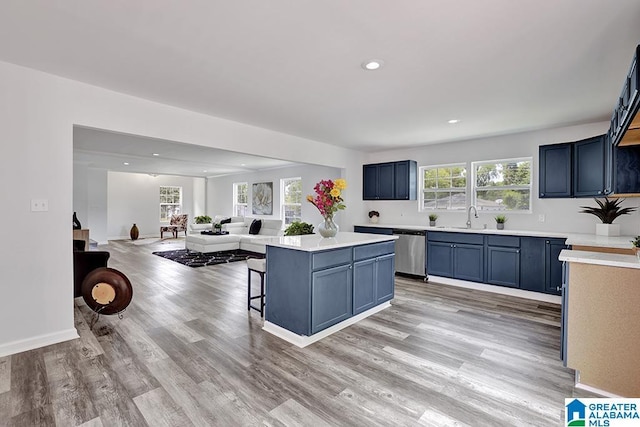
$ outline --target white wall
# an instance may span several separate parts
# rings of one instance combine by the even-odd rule
[[[248,211],[252,213],[251,200],[251,188],[253,183],[266,182],[272,182],[274,191],[273,198],[273,214],[269,216],[259,216],[266,218],[278,218],[283,219],[280,210],[281,197],[280,192],[280,180],[284,178],[302,177],[303,198],[310,194],[314,194],[313,188],[318,181],[325,179],[334,179],[342,177],[342,170],[337,168],[314,165],[302,165],[290,167],[274,169],[252,173],[232,175],[208,179],[208,207],[207,211],[209,215],[233,215],[233,182],[247,182],[249,186],[249,202]],[[343,195],[347,209],[337,214],[335,218],[339,226],[349,231],[353,231],[352,224],[347,218],[354,215],[348,215],[362,204],[361,192],[351,187],[348,182],[349,187],[344,191]],[[315,206],[305,200],[302,204],[302,221],[316,225],[320,223],[322,218]],[[249,213],[248,216],[258,216]]]
[[[608,122],[552,129],[444,144],[431,145],[415,148],[374,153],[368,156],[368,162],[374,163],[386,161],[411,159],[417,161],[419,166],[522,157],[533,157],[533,181],[532,214],[507,214],[508,219],[505,229],[538,230],[583,233],[595,233],[595,224],[600,221],[592,215],[578,213],[580,206],[597,206],[592,198],[566,199],[538,199],[538,146],[549,144],[574,141],[605,133],[609,126]],[[406,202],[372,201],[366,203],[366,210],[380,211],[380,224],[428,224],[428,213],[418,213],[418,201]],[[618,218],[615,223],[620,224],[622,235],[640,235],[640,212]],[[466,219],[466,212],[438,212],[438,225],[464,226]],[[481,213],[479,219],[473,219],[474,224],[486,224],[490,227],[495,228],[494,214]],[[640,202],[639,198],[628,198],[622,206],[638,206]],[[541,214],[545,216],[545,222],[538,222]],[[364,223],[369,218],[363,218]]]
[[[213,117],[129,96],[0,61],[0,125],[4,162],[0,172],[0,197],[13,207],[10,214],[5,210],[0,221],[13,225],[4,229],[4,236],[12,247],[0,261],[2,297],[0,302],[0,343],[0,356],[30,349],[76,337],[73,319],[73,291],[71,221],[73,210],[73,126],[78,125],[250,153],[263,156],[275,156],[287,160],[345,168],[345,176],[357,193],[361,185],[362,153],[318,142]],[[50,209],[46,212],[30,212],[30,199],[48,199]],[[361,211],[363,206],[353,206],[353,212]],[[133,221],[138,219],[127,217],[122,220]]]
[[[204,178],[197,178],[165,175],[151,176],[147,174],[115,172],[111,171],[108,174],[108,240],[129,239],[131,226],[135,223],[139,229],[140,237],[160,237],[160,226],[169,224],[159,222],[160,211],[159,206],[159,186],[171,186],[182,187],[182,209],[181,213],[189,215],[189,221],[192,222],[194,217],[194,207],[196,203],[194,199],[194,182],[198,180],[201,184]],[[198,205],[204,205],[204,194],[199,194]]]

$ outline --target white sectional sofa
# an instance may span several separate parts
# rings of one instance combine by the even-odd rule
[[[259,253],[266,253],[265,239],[283,234],[283,227],[282,220],[278,219],[266,219],[246,217],[232,217],[232,222],[222,225],[222,230],[230,233],[223,235],[202,235],[201,231],[211,229],[212,224],[191,224],[189,232],[186,238],[186,249],[204,253],[239,249]],[[262,224],[258,234],[249,234],[249,229],[254,219],[260,219]]]

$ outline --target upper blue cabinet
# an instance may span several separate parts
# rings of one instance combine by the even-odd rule
[[[609,177],[610,147],[607,134],[569,143],[546,145],[539,147],[539,198],[595,197],[607,195],[612,191]]]
[[[413,160],[402,161],[372,164],[363,165],[363,200],[416,200],[417,194],[417,163]]]
[[[640,108],[640,98],[639,94],[640,84],[640,73],[638,69],[638,59],[640,56],[640,45],[638,45],[632,61],[630,69],[624,81],[622,91],[615,106],[611,121],[611,132],[613,144],[621,146],[640,145],[640,116],[638,112]]]

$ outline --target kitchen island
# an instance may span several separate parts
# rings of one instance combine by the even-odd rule
[[[298,346],[303,347],[390,306],[390,300],[394,297],[395,236],[388,236],[346,232],[340,232],[333,238],[323,238],[317,235],[273,237],[266,242],[266,256],[267,264],[265,320],[263,329]]]
[[[640,262],[635,255],[628,255],[569,250],[562,250],[559,259],[567,264],[567,273],[564,286],[563,317],[563,350],[566,366],[576,370],[576,386],[608,396],[635,397],[640,396],[640,365],[638,356],[640,352]]]

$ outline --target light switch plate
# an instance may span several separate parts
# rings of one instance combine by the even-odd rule
[[[538,219],[539,222],[545,222],[545,214],[539,214]]]
[[[41,212],[48,211],[48,199],[31,199],[31,211],[34,212]]]

